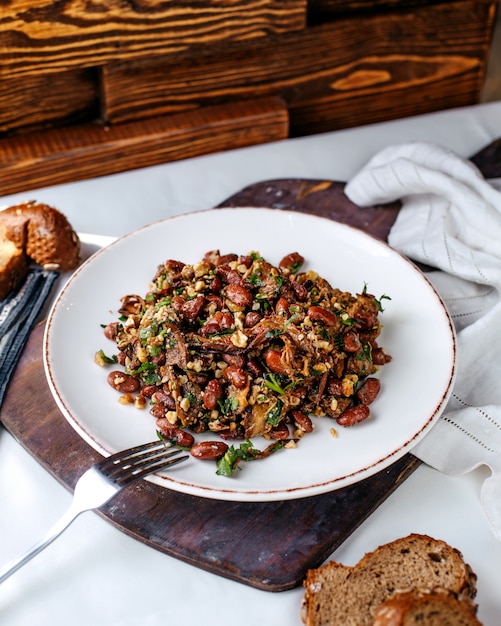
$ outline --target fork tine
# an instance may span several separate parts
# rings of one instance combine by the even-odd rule
[[[116,484],[125,485],[137,479],[145,476],[153,472],[172,465],[187,459],[187,456],[174,459],[174,457],[182,453],[181,449],[172,447],[171,442],[161,440],[119,452],[104,459],[97,464],[97,468]]]
[[[165,455],[160,459],[155,462],[152,462],[142,466],[141,468],[121,476],[117,479],[114,480],[121,485],[127,485],[136,480],[144,477],[152,473],[159,471],[164,468],[173,466],[186,460],[189,458],[187,455],[174,457],[183,451],[179,450],[173,450],[167,455]]]
[[[115,464],[124,460],[139,456],[143,456],[157,449],[159,450],[172,447],[172,443],[167,440],[159,440],[148,443],[135,446],[125,450],[122,450],[107,457],[98,463],[99,466],[105,466],[109,464]]]
[[[123,467],[140,461],[145,458],[150,458],[156,454],[160,454],[172,447],[171,441],[166,441],[159,440],[154,442],[149,443],[133,447],[129,449],[122,450],[101,460],[95,465],[99,470],[108,474],[116,469],[119,470]]]

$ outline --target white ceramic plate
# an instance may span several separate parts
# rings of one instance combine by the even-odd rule
[[[259,208],[219,209],[187,214],[151,224],[121,238],[96,253],[75,272],[57,298],[49,316],[44,343],[45,368],[51,391],[67,420],[90,446],[105,455],[157,438],[154,418],[146,411],[118,404],[116,392],[106,383],[107,371],[94,363],[95,351],[114,352],[114,344],[104,337],[101,325],[116,320],[120,297],[132,293],[144,295],[159,263],[170,258],[189,263],[199,261],[207,250],[220,249],[221,253],[258,251],[274,265],[289,252],[299,251],[306,259],[307,265],[329,280],[332,285],[355,294],[365,287],[378,298],[387,294],[381,319],[384,326],[379,342],[394,359],[380,370],[382,390],[371,408],[372,418],[354,427],[344,429],[328,418],[316,419],[314,431],[303,438],[296,449],[281,450],[265,460],[247,463],[231,478],[216,476],[214,463],[193,459],[150,479],[164,487],[199,496],[236,501],[260,501],[289,499],[315,495],[352,484],[380,471],[410,451],[438,419],[451,392],[455,369],[455,337],[447,311],[431,284],[415,266],[384,243],[356,229],[329,220],[294,212]],[[329,431],[334,425],[339,436],[335,439]]]

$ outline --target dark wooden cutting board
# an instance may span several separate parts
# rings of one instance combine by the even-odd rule
[[[300,585],[307,569],[318,566],[416,469],[420,462],[409,453],[389,468],[355,485],[322,495],[297,500],[261,503],[244,503],[210,500],[175,492],[144,481],[124,491],[97,512],[125,533],[162,552],[208,571],[263,590],[281,591]],[[80,438],[58,410],[45,379],[42,357],[44,324],[40,324],[33,331],[11,380],[0,414],[4,426],[42,465],[69,490],[73,490],[80,475],[101,457]],[[276,180],[262,182],[247,188],[226,201],[220,206],[264,206],[304,211],[351,224],[385,239],[399,209],[398,204],[362,209],[353,205],[343,193],[344,184],[331,181]],[[488,154],[491,165],[493,153],[499,171],[499,145]]]

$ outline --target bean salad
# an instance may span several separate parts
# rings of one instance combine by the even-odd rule
[[[303,436],[314,429],[316,418],[324,417],[333,420],[332,434],[336,434],[335,426],[354,426],[370,417],[370,406],[380,392],[380,379],[373,375],[392,359],[377,342],[382,328],[379,317],[386,294],[377,299],[365,286],[355,295],[333,287],[314,270],[303,270],[305,259],[297,252],[289,253],[275,267],[255,251],[245,255],[225,254],[213,249],[194,265],[171,259],[159,265],[145,295],[128,294],[122,297],[118,320],[105,326],[104,335],[116,345],[116,353],[108,357],[105,350],[97,351],[96,360],[100,365],[118,364],[121,368],[108,373],[108,383],[120,393],[120,402],[148,409],[155,421],[158,436],[189,449],[195,458],[217,460],[217,473],[230,477],[241,462],[263,458],[281,448],[295,447]],[[257,449],[251,440],[258,436],[266,438],[265,450]],[[196,441],[196,434],[208,432],[214,435],[214,441]]]

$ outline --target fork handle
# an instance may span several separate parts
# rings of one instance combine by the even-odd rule
[[[75,519],[82,511],[72,506],[70,506],[67,510],[43,537],[27,551],[19,557],[7,564],[4,568],[0,569],[0,584],[2,583],[25,564],[42,551],[56,539]]]

